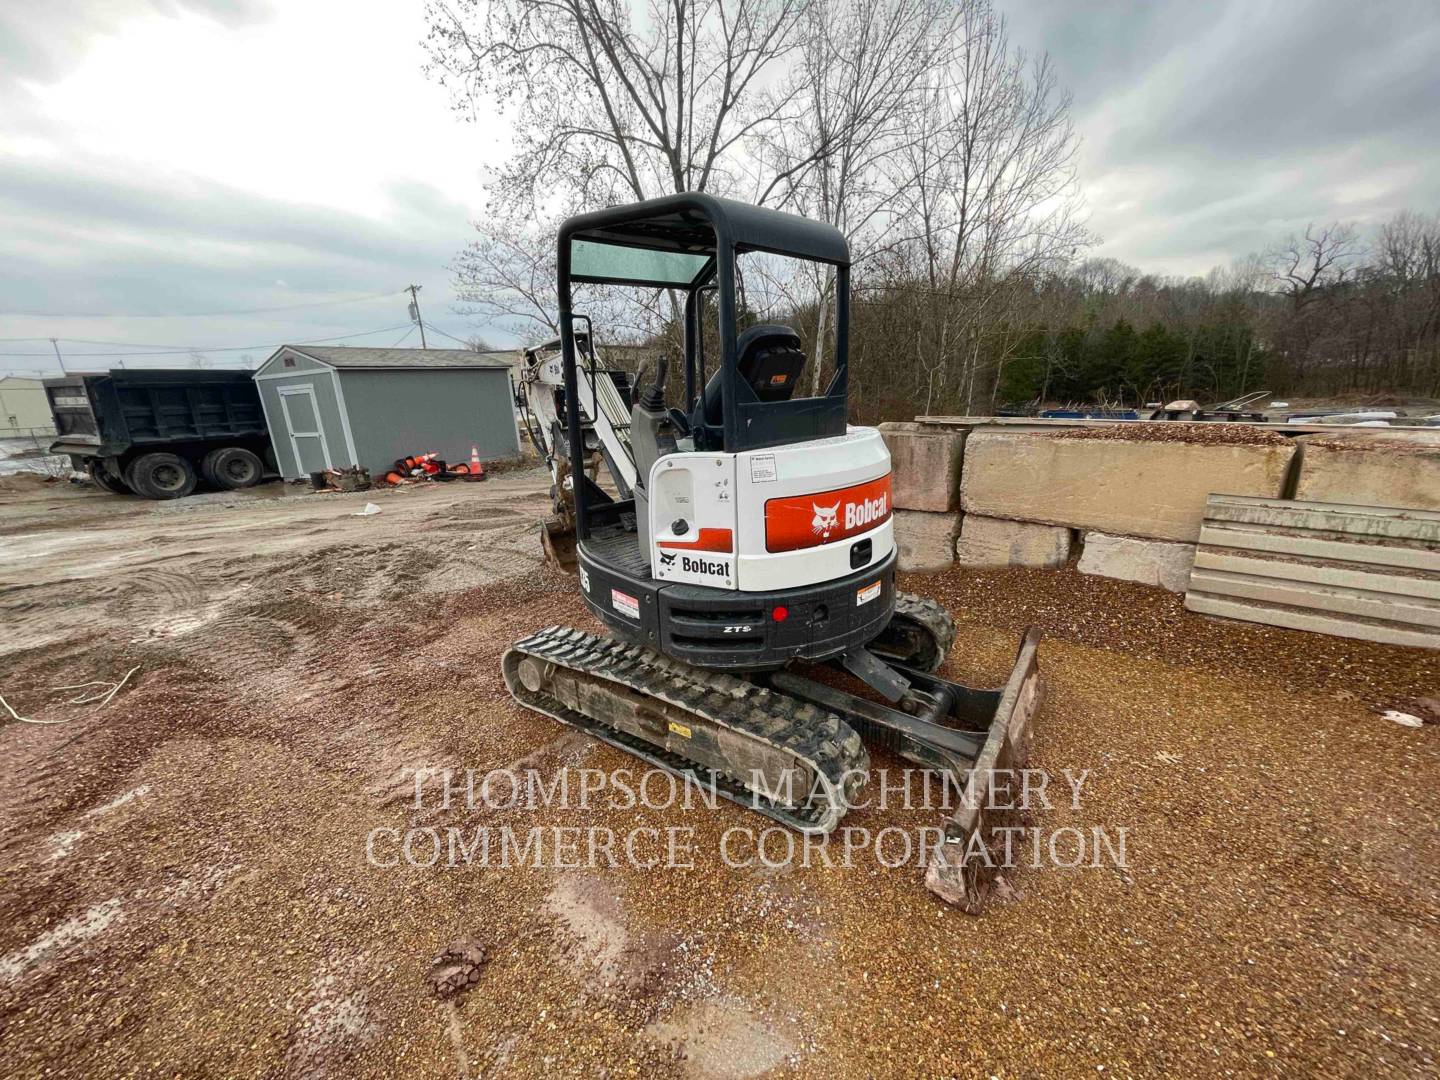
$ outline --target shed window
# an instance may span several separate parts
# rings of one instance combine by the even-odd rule
[[[287,356],[283,358],[283,366],[287,368],[291,368],[295,367],[295,361],[293,357]]]

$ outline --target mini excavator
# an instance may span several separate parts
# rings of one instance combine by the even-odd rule
[[[847,424],[849,254],[845,237],[829,224],[701,193],[685,193],[570,217],[558,231],[559,338],[525,350],[517,397],[529,435],[550,466],[556,515],[542,529],[549,558],[577,572],[585,603],[609,633],[552,626],[517,641],[501,660],[506,684],[518,702],[804,833],[831,833],[862,791],[870,765],[865,741],[946,777],[959,796],[925,872],[929,889],[972,913],[981,909],[993,878],[996,813],[991,781],[1024,765],[1041,690],[1035,630],[1024,635],[1009,679],[998,689],[974,689],[936,675],[957,637],[954,622],[936,602],[897,591],[890,456],[878,430]],[[833,377],[818,397],[797,394],[808,360],[798,333],[777,323],[741,326],[740,259],[756,252],[828,266],[835,279]],[[668,392],[669,362],[659,359],[637,395],[627,375],[600,362],[589,317],[573,309],[575,285],[667,290],[684,302],[683,388]],[[715,358],[707,371],[707,328],[712,326]],[[597,482],[602,459],[612,491]]]

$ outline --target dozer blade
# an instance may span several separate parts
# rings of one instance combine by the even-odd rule
[[[1008,786],[1011,771],[1025,768],[1032,739],[1032,723],[1044,696],[1037,655],[1041,633],[1032,627],[1023,638],[1012,673],[1001,692],[986,739],[966,779],[960,807],[946,827],[946,843],[938,845],[926,874],[926,885],[934,894],[972,914],[979,914],[990,892],[1005,846],[1003,836],[997,839],[993,830],[1004,827],[1011,811],[991,809],[995,778],[1000,775]]]
[[[576,530],[557,517],[544,520],[541,526],[541,542],[546,562],[570,573],[576,573],[578,565]]]
[[[944,680],[919,669],[888,664],[888,678],[911,693],[906,703],[917,712],[907,712],[789,670],[769,674],[768,683],[787,695],[811,702],[840,716],[866,739],[922,766],[943,773],[953,789],[961,791],[959,808],[945,825],[945,842],[939,845],[926,872],[926,887],[946,901],[974,915],[983,908],[1001,858],[994,853],[1003,847],[1003,833],[997,842],[993,831],[1005,824],[1002,814],[989,808],[998,778],[1009,787],[1009,770],[1022,769],[1028,757],[1032,722],[1041,702],[1042,685],[1037,659],[1040,633],[1033,628],[1025,634],[1009,679],[1001,689],[979,689]],[[862,669],[866,662],[863,656],[852,662]],[[881,664],[872,653],[868,664]]]

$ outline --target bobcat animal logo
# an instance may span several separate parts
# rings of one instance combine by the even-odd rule
[[[829,508],[824,508],[812,502],[814,516],[811,523],[813,532],[823,538],[827,538],[830,532],[838,527],[838,511],[840,503],[838,502]]]
[[[661,551],[660,556],[662,565],[667,567],[673,565],[677,557],[675,553],[668,553]]]

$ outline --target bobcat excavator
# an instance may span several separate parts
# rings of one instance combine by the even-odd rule
[[[861,793],[870,764],[863,738],[948,779],[958,806],[930,855],[925,882],[940,897],[973,912],[982,907],[997,862],[992,782],[1024,764],[1040,693],[1036,632],[1026,633],[1007,684],[994,690],[966,687],[936,675],[956,637],[953,621],[935,602],[896,591],[890,456],[877,429],[847,425],[848,247],[838,229],[796,216],[694,192],[576,215],[558,233],[559,340],[527,350],[518,392],[527,428],[551,466],[558,519],[546,524],[546,552],[573,560],[586,606],[610,630],[606,636],[552,625],[515,643],[501,661],[507,686],[521,703],[804,833],[829,834]],[[578,284],[671,290],[685,301],[679,406],[670,405],[667,361],[658,361],[640,395],[597,360],[589,318],[573,309],[573,286]],[[740,326],[737,282],[742,258],[754,252],[829,265],[836,277],[834,375],[820,397],[796,396],[807,361],[800,336],[784,325]],[[713,302],[719,346],[712,370],[706,370],[706,311]],[[614,494],[601,488],[585,465],[599,456],[609,468]]]

